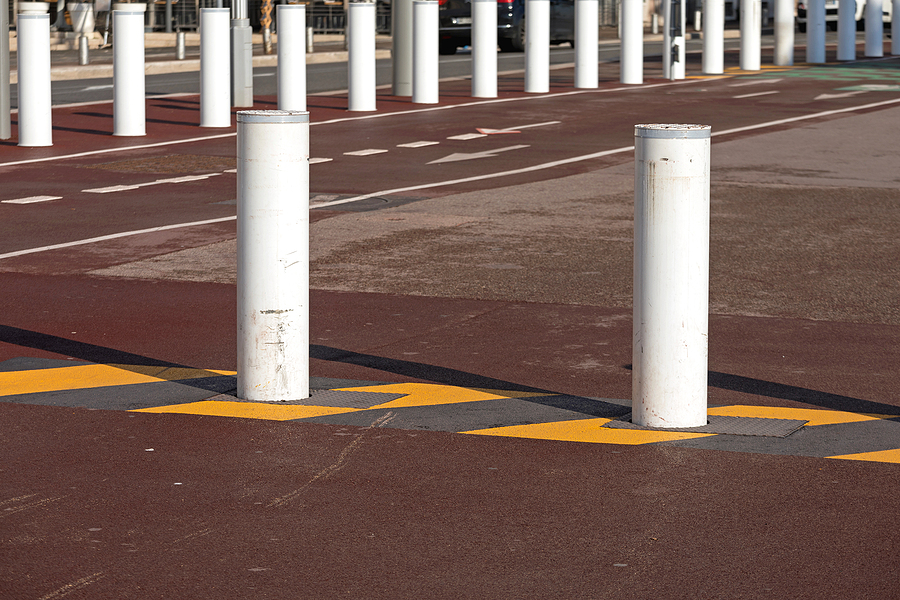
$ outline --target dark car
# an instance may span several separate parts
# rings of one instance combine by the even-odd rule
[[[470,0],[440,0],[440,27],[439,34],[440,54],[455,54],[458,47],[471,45],[471,25],[472,21]],[[501,51],[523,51],[525,46],[525,0],[497,0],[498,12],[498,44]],[[550,0],[550,39],[553,44],[568,42],[574,46],[574,0]]]

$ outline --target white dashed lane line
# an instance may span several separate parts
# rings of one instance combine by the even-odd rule
[[[23,198],[6,200],[0,201],[0,202],[10,204],[30,204],[50,201],[62,199],[62,197],[58,196],[51,196],[43,195],[41,196],[34,196]]]

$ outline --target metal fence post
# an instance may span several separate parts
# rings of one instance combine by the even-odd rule
[[[640,425],[669,428],[702,426],[706,424],[707,410],[709,248],[709,187],[710,127],[699,125],[657,125],[635,126],[635,190],[632,421]]]
[[[240,111],[237,116],[237,331],[237,392],[240,399],[255,401],[283,401],[309,398],[309,113],[300,111]]]

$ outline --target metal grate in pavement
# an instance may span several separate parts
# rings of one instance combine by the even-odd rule
[[[643,426],[632,423],[630,414],[609,422],[602,426],[609,428],[655,431],[702,433],[784,438],[790,435],[805,425],[809,421],[803,420],[724,416],[709,415],[707,425],[690,428],[660,428]]]

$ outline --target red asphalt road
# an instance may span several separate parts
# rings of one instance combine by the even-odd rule
[[[13,599],[100,598],[578,598],[894,598],[899,596],[897,465],[654,446],[575,444],[384,429],[101,411],[1,403],[0,597]],[[647,107],[647,121],[700,121],[721,129],[872,102],[883,97],[813,99],[846,83],[794,80],[770,96],[734,99],[767,84],[731,89],[727,79],[515,103],[499,117],[490,105],[313,126],[313,155],[335,160],[311,166],[314,192],[353,194],[506,169],[631,145],[632,125],[616,108]],[[392,369],[317,358],[310,365],[314,376],[390,381],[422,380],[476,385],[494,379],[584,396],[630,397],[630,312],[593,307],[312,291],[312,343],[392,360]],[[24,356],[142,364],[161,362],[204,368],[234,368],[234,285],[88,277],[84,271],[235,236],[232,222],[142,236],[1,260],[0,360]],[[900,363],[898,327],[769,318],[713,316],[710,327],[711,403],[779,404],[897,414],[895,366]],[[0,204],[0,253],[95,236],[234,214],[234,175],[110,194],[85,194],[86,188],[153,181],[168,174],[83,168],[102,163],[167,156],[234,158],[234,137],[3,168],[2,200],[37,195],[63,196],[62,200],[26,205]],[[196,98],[149,101],[149,135],[139,140],[112,138],[109,104],[56,110],[56,147],[38,150],[0,144],[0,162],[216,134],[196,128]],[[515,125],[561,120],[561,124],[405,152],[395,144]],[[626,151],[611,158],[476,184],[486,187],[552,177],[632,159]],[[431,157],[529,143],[489,159],[427,166]],[[578,345],[600,343],[610,348],[602,363],[573,371]],[[341,97],[313,100],[313,122],[347,117]],[[362,147],[390,148],[390,153],[368,157],[343,156]],[[384,98],[381,109],[412,108],[408,101]]]
[[[468,99],[468,81],[446,82],[440,110],[411,104],[408,99],[380,96],[378,113],[349,114],[343,97],[311,97],[311,157],[332,160],[311,165],[311,193],[356,196],[412,186],[429,186],[426,191],[404,191],[405,196],[430,196],[558,177],[632,160],[632,152],[625,150],[608,156],[517,174],[442,187],[441,182],[503,173],[632,146],[633,134],[633,106],[640,105],[643,122],[677,122],[710,124],[715,134],[729,130],[871,104],[892,98],[876,94],[820,99],[816,97],[849,83],[796,78],[753,84],[750,78],[647,82],[645,86],[623,86],[606,81],[599,90],[572,90],[564,73],[556,70],[551,94],[534,96],[507,90],[496,102]],[[235,174],[222,172],[234,168],[235,130],[199,129],[196,96],[148,100],[148,136],[139,138],[111,137],[111,103],[55,109],[54,147],[33,149],[15,147],[15,139],[0,144],[0,170],[5,182],[0,201],[42,195],[62,197],[51,202],[26,205],[0,204],[4,226],[0,254],[146,228],[234,216]],[[135,190],[101,194],[84,191],[108,186],[142,184],[192,173],[213,173],[212,178],[186,183],[165,183]],[[225,224],[203,230],[165,234],[184,245],[207,243],[233,230]],[[447,140],[452,136],[477,132],[478,128],[500,129],[554,123],[470,140]],[[436,164],[427,164],[456,153],[480,153],[526,145],[483,158]],[[115,244],[115,262],[121,262],[129,245],[135,259],[144,256],[139,241]],[[138,163],[150,160],[167,161],[173,175],[164,175]],[[111,150],[107,152],[25,164],[21,161]],[[441,144],[419,148],[397,148],[399,144],[434,140]],[[389,150],[372,156],[348,156],[344,153],[370,149]],[[255,109],[273,108],[272,99],[260,98]],[[197,141],[145,148],[136,147],[184,140]],[[762,97],[734,98],[741,95],[777,91]],[[742,132],[715,139],[729,139],[754,132]],[[840,119],[845,113],[821,116],[825,119]],[[21,259],[6,259],[11,266],[22,265]],[[108,265],[94,255],[97,268]]]

